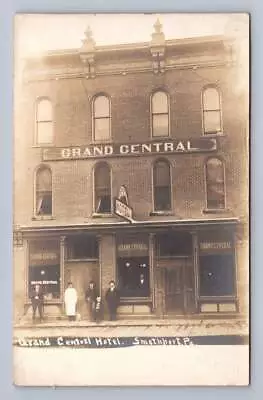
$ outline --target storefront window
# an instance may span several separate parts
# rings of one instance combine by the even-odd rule
[[[161,234],[156,236],[157,252],[160,257],[179,256],[186,256],[192,254],[192,237],[190,233],[184,232],[176,233],[170,234],[172,233]]]
[[[59,244],[57,241],[52,241],[33,241],[29,243],[29,257],[28,280],[28,297],[36,284],[40,284],[43,288],[44,294],[46,300],[54,300],[60,298],[60,267]]]
[[[118,253],[117,266],[118,264],[118,281],[120,292],[122,297],[148,297],[150,294],[150,277],[149,266],[148,243],[148,238],[137,236],[139,237],[124,238],[118,241],[117,249]]]
[[[200,296],[234,296],[234,277],[233,256],[230,254],[216,254],[212,255],[208,255],[200,256]]]
[[[98,242],[95,236],[81,235],[83,236],[77,235],[79,236],[70,237],[67,239],[68,259],[97,259],[98,257],[99,250],[98,249]]]

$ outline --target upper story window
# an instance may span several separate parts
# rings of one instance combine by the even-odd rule
[[[108,97],[104,95],[99,95],[94,99],[93,106],[93,132],[94,140],[99,142],[101,141],[105,141],[109,140],[111,136],[110,111],[110,101]]]
[[[36,182],[35,209],[35,213],[37,216],[46,215],[52,215],[52,175],[51,171],[49,167],[43,166],[38,169],[36,173]]]
[[[162,91],[158,91],[153,94],[151,99],[152,123],[152,137],[158,137],[169,136],[169,111],[168,96],[166,92]]]
[[[111,213],[111,172],[108,164],[104,163],[99,163],[95,168],[94,175],[95,185],[94,183],[95,189],[95,213]]]
[[[37,101],[36,106],[36,145],[45,145],[53,143],[53,110],[51,101],[47,98],[42,98]]]
[[[154,196],[154,211],[167,211],[171,210],[171,185],[170,166],[169,162],[165,160],[159,160],[154,163],[153,169],[153,184],[154,188],[153,192]]]
[[[206,182],[207,204],[207,209],[225,209],[225,188],[224,171],[224,167],[223,163],[220,159],[216,158],[210,158],[206,164]]]
[[[222,117],[220,95],[218,89],[214,87],[205,87],[202,93],[203,119],[203,128],[205,134],[214,134],[222,131]]]

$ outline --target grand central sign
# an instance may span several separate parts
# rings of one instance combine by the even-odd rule
[[[110,144],[93,144],[81,146],[75,146],[60,148],[47,148],[43,149],[43,161],[62,160],[69,160],[112,157],[139,156],[154,154],[194,153],[201,152],[212,152],[217,150],[217,142],[215,138],[202,137],[194,139],[182,140],[156,141],[140,143]]]

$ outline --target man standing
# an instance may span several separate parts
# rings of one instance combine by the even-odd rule
[[[112,279],[109,284],[109,288],[106,293],[106,299],[108,306],[110,318],[111,322],[112,321],[116,320],[117,306],[118,308],[120,298],[119,293],[119,292],[116,287],[115,283]]]
[[[96,317],[96,305],[98,294],[98,293],[95,282],[94,281],[90,281],[88,290],[86,292],[85,298],[88,303],[89,311],[89,316],[92,321],[95,321]]]
[[[40,321],[44,320],[43,319],[43,308],[44,294],[42,289],[39,284],[36,284],[32,291],[30,296],[32,304],[33,312],[33,321],[35,321],[36,314],[36,310],[38,310]]]
[[[72,283],[70,282],[69,281],[67,289],[65,291],[64,296],[65,308],[66,314],[68,317],[69,321],[75,321],[76,317],[77,294],[77,292]]]

